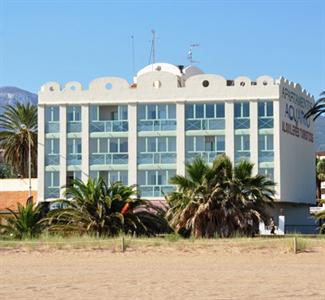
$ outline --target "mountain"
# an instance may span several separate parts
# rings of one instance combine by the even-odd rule
[[[36,105],[37,105],[38,101],[38,96],[35,94],[16,87],[0,87],[0,115],[3,111],[3,106],[8,104],[13,105],[14,105],[18,102],[25,104],[30,103]]]

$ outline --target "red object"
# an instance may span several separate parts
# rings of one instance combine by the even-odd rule
[[[121,211],[121,212],[123,215],[126,214],[129,210],[129,205],[127,202],[123,207]]]

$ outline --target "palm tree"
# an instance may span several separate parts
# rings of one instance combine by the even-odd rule
[[[178,191],[171,193],[165,197],[170,207],[167,213],[167,219],[174,230],[180,234],[187,236],[192,235],[196,237],[211,237],[217,234],[221,237],[226,237],[238,232],[249,235],[252,231],[254,226],[260,220],[266,218],[265,209],[266,205],[272,204],[274,193],[274,183],[263,176],[259,175],[252,176],[253,165],[249,162],[243,161],[234,167],[228,157],[224,156],[219,156],[211,167],[201,159],[196,159],[191,163],[186,165],[187,177],[181,176],[176,176],[171,179],[171,183],[178,185]]]
[[[147,201],[137,198],[137,194],[134,186],[125,186],[120,182],[116,182],[107,186],[102,178],[96,179],[89,178],[86,184],[77,179],[72,180],[65,190],[65,195],[69,200],[60,200],[64,208],[51,211],[45,221],[51,231],[87,233],[99,236],[115,236],[121,232],[142,235],[153,235],[167,229],[168,225],[163,216],[163,210],[152,205]]]
[[[314,120],[318,118],[319,116],[325,112],[325,91],[323,91],[320,95],[320,97],[310,110],[305,114],[305,117],[308,118],[312,116],[314,116],[313,119]]]
[[[36,178],[37,170],[37,106],[30,104],[23,104],[17,103],[16,106],[9,105],[5,106],[5,111],[0,117],[0,126],[1,130],[0,135],[0,148],[5,150],[4,158],[5,162],[14,168],[15,173],[19,174],[23,177],[28,177],[28,160],[29,138],[31,142],[31,152],[32,176]]]
[[[325,231],[325,221],[324,223],[325,217],[325,210],[323,210],[325,209],[321,210],[315,214],[315,218],[318,222],[319,221],[320,226],[319,231],[320,233],[324,233]],[[325,204],[325,200],[323,199],[324,200],[320,200],[320,204]]]
[[[35,237],[40,234],[42,229],[41,220],[44,214],[44,205],[42,204],[36,206],[31,203],[29,203],[24,206],[18,202],[18,208],[17,212],[8,208],[7,210],[12,214],[7,220],[7,224],[3,225],[0,225],[0,232],[14,237],[20,239],[27,238],[31,238]]]
[[[318,159],[317,157],[316,162],[316,175],[317,193],[317,199],[321,199],[321,182],[325,180],[325,159]]]

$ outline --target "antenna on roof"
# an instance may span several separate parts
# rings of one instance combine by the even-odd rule
[[[187,56],[187,58],[191,64],[196,63],[198,62],[196,61],[194,61],[193,58],[193,48],[197,47],[200,45],[197,43],[193,43],[195,44],[190,44],[190,46]]]
[[[152,32],[151,47],[150,51],[149,60],[148,64],[153,64],[155,63],[156,55],[156,35],[155,30],[150,31]]]
[[[134,41],[134,37],[135,36],[131,35],[131,39],[132,53],[132,62],[133,72],[133,76],[135,73],[135,52]]]

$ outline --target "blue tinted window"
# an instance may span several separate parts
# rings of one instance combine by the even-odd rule
[[[224,104],[216,104],[216,117],[219,118],[224,118],[225,116],[225,108]]]
[[[214,112],[215,106],[214,104],[207,104],[206,107],[206,118],[214,118],[215,116]]]
[[[204,118],[204,105],[202,104],[196,104],[196,116],[194,117],[199,118]]]
[[[186,107],[186,118],[194,118],[194,105],[192,104],[187,104]]]

